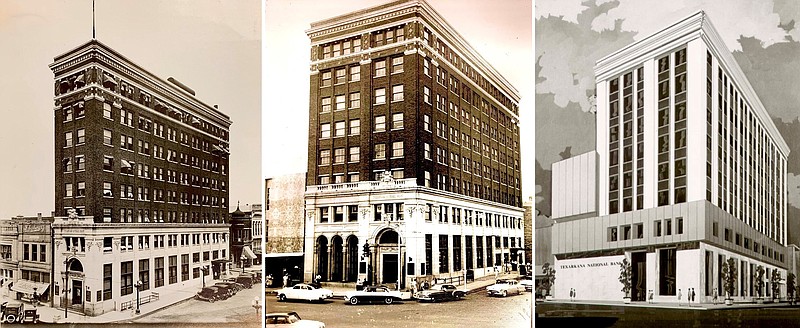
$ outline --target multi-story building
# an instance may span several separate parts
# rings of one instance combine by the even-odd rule
[[[49,302],[52,298],[52,263],[53,250],[51,236],[51,229],[52,217],[42,217],[40,213],[37,217],[24,217],[20,216],[9,219],[0,220],[0,277],[2,288],[0,295],[7,295],[10,299],[32,301],[35,295],[40,302]]]
[[[427,2],[420,0],[400,0],[312,23],[307,33],[311,41],[309,151],[305,201],[306,218],[304,279],[308,280],[318,274],[326,281],[352,281],[364,277],[371,281],[404,284],[409,279],[460,277],[469,269],[477,277],[493,272],[495,266],[518,261],[516,249],[521,246],[523,229],[521,208],[518,91],[487,62]]]
[[[256,258],[255,254],[251,248],[252,240],[252,212],[249,207],[249,205],[245,205],[247,211],[242,211],[237,204],[237,209],[231,213],[230,222],[230,245],[231,259],[242,269],[252,265],[252,261]]]
[[[134,280],[143,282],[137,289],[156,293],[187,284],[198,284],[213,270],[216,276],[223,268],[222,260],[228,259],[228,228],[226,216],[228,212],[228,145],[230,121],[228,116],[198,99],[192,90],[171,78],[163,80],[97,40],[92,40],[54,58],[50,67],[55,76],[54,94],[55,148],[55,205],[57,218],[54,223],[55,282],[61,281],[62,299],[56,298],[58,305],[76,307],[91,315],[130,307],[134,299]]]
[[[252,239],[251,244],[251,248],[254,253],[255,257],[252,261],[253,266],[262,264],[263,254],[263,248],[264,224],[262,208],[262,204],[252,204],[250,208],[251,214]]]
[[[699,12],[601,59],[595,65],[597,101],[597,150],[553,164],[553,252],[556,257],[555,297],[565,297],[572,287],[586,299],[622,299],[619,263],[628,260],[632,269],[632,299],[641,301],[652,294],[655,301],[676,301],[691,288],[699,301],[711,301],[715,293],[723,297],[723,272],[731,272],[736,278],[731,298],[741,300],[772,294],[770,278],[775,274],[786,279],[786,165],[789,149],[745,76],[704,12]],[[766,285],[759,294],[757,277],[762,272]]]

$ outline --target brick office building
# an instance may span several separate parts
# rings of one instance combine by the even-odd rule
[[[228,227],[226,218],[228,211],[228,144],[230,121],[228,116],[198,99],[192,90],[171,78],[165,80],[149,72],[97,40],[92,40],[55,58],[50,66],[55,76],[54,88],[56,219],[53,225],[55,256],[54,281],[59,282],[62,293],[55,303],[76,307],[91,315],[129,308],[134,297],[134,280],[144,283],[137,289],[158,292],[186,284],[198,284],[213,270],[215,276],[224,269],[222,265],[212,265],[212,261],[228,259]]]
[[[307,33],[311,41],[309,156],[306,186],[305,280],[319,273],[323,280],[352,281],[361,278],[390,283],[412,279],[459,276],[466,270],[474,270],[474,276],[488,275],[496,264],[517,263],[523,234],[520,174],[518,91],[487,62],[426,1],[393,1],[388,3],[313,23]],[[370,249],[370,256],[364,256],[365,247]]]

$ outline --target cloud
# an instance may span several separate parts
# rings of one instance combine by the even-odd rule
[[[798,21],[800,17],[800,2],[796,0],[774,0],[774,12],[780,16],[781,25],[787,30],[794,40],[800,41],[800,25]]]
[[[699,10],[704,10],[708,15],[730,51],[740,50],[738,39],[742,36],[756,37],[764,42],[766,46],[786,40],[787,32],[779,27],[782,18],[774,11],[773,1],[735,0],[700,0],[652,1],[630,0],[620,0],[619,5],[612,9],[608,10],[607,14],[597,18],[592,26],[595,31],[613,28],[616,20],[622,20],[622,29],[632,31],[638,31],[637,40],[656,32]]]

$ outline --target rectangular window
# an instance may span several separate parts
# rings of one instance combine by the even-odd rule
[[[403,57],[394,57],[396,58],[392,58],[392,73],[399,73],[403,72]]]
[[[400,129],[404,128],[403,115],[404,117],[403,113],[396,113],[392,114],[392,129]]]
[[[173,256],[169,256],[169,284],[172,284],[177,283],[177,255],[171,255]]]
[[[403,85],[394,85],[392,88],[392,101],[402,101],[404,97],[403,90]]]
[[[359,135],[360,133],[360,119],[352,119],[354,120],[350,120],[350,135]]]
[[[155,288],[160,287],[164,285],[164,258],[162,257],[158,257],[156,258],[155,259]]]
[[[343,69],[337,69],[336,72],[336,84],[341,84],[346,82],[346,69],[342,68]]]
[[[331,85],[331,79],[332,75],[331,71],[327,71],[322,73],[322,80],[321,85],[322,87],[326,87]]]
[[[379,89],[375,89],[374,94],[375,92],[375,99],[374,104],[385,104],[386,102],[386,89],[384,88],[377,88]]]
[[[374,120],[374,132],[384,132],[386,129],[386,117],[382,115],[378,116],[376,116]]]
[[[64,118],[64,122],[71,121],[73,118],[73,112],[71,107],[65,107],[63,108],[64,110],[63,114]]]
[[[140,290],[147,290],[150,288],[149,273],[149,259],[141,259],[143,260],[139,260],[139,282],[141,282],[141,285]]]
[[[354,66],[350,67],[350,81],[359,81],[360,79],[360,66]]]
[[[660,237],[662,234],[662,230],[661,232],[662,226],[662,222],[659,220],[655,221],[654,222],[654,237]]]
[[[375,73],[375,77],[381,77],[386,75],[386,62],[385,60],[381,60],[379,61],[375,61],[374,64]]]
[[[358,162],[360,159],[360,147],[358,146],[353,146],[355,147],[350,147],[350,156],[349,161],[352,162]]]
[[[109,119],[113,119],[112,114],[112,108],[111,104],[107,103],[103,103],[103,117]]]
[[[392,157],[403,157],[404,155],[404,142],[402,141],[392,142]]]
[[[103,300],[108,300],[112,298],[112,287],[113,283],[112,268],[112,264],[103,264],[103,288],[102,292]]]
[[[612,242],[617,241],[618,239],[618,228],[616,227],[610,227],[608,228],[607,241]]]
[[[65,147],[69,147],[73,146],[73,132],[71,131],[65,133]]]
[[[321,112],[323,113],[330,112],[331,110],[331,98],[329,97],[325,97],[321,99]]]
[[[320,158],[319,165],[326,165],[330,164],[330,150],[321,150],[320,153]]]
[[[335,105],[335,110],[342,110],[346,109],[346,102],[345,95],[336,95],[335,100],[336,104]]]
[[[182,254],[181,257],[181,281],[184,281],[189,280],[189,254]]]
[[[424,143],[424,158],[428,160],[430,160],[432,159],[431,154],[431,147],[429,143]]]
[[[448,242],[448,235],[439,235],[439,273],[449,273]]]
[[[423,62],[423,68],[424,74],[430,77],[430,60],[427,58],[425,58]]]
[[[77,130],[77,145],[80,145],[85,143],[85,129],[82,128]]]
[[[677,219],[676,217],[676,234],[683,234],[683,219],[682,217],[678,217]]]
[[[113,197],[112,187],[112,183],[110,182],[103,182],[103,196],[106,197]]]
[[[334,129],[334,136],[337,137],[341,137],[345,136],[345,122],[343,121],[337,121],[339,122],[335,122]]]
[[[350,101],[349,108],[351,109],[355,109],[360,108],[360,93],[358,92],[353,92],[355,93],[350,93]]]
[[[120,291],[122,296],[128,295],[133,292],[133,262],[131,261],[121,262],[121,287]]]
[[[426,131],[431,132],[430,116],[426,114],[424,114],[423,117],[423,127]]]
[[[358,182],[360,181],[360,177],[359,173],[349,173],[348,176],[349,182]]]
[[[430,89],[426,86],[424,86],[423,89],[423,99],[425,103],[430,104],[431,104],[430,93]]]
[[[375,152],[374,158],[377,160],[380,160],[385,159],[386,154],[385,153],[385,144],[375,144],[374,148]]]
[[[331,124],[329,123],[322,123],[320,126],[320,137],[323,138],[330,138],[331,134]]]
[[[338,148],[334,149],[334,163],[336,164],[340,164],[344,163],[345,159],[345,148]]]
[[[78,182],[77,185],[77,192],[76,196],[78,197],[82,197],[86,196],[85,193],[85,182]]]

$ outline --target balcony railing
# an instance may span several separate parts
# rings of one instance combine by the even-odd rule
[[[376,190],[397,188],[412,187],[417,186],[415,178],[408,178],[406,179],[394,179],[387,181],[364,181],[343,183],[333,184],[308,186],[306,192],[309,193],[327,193],[345,191],[361,191]]]

